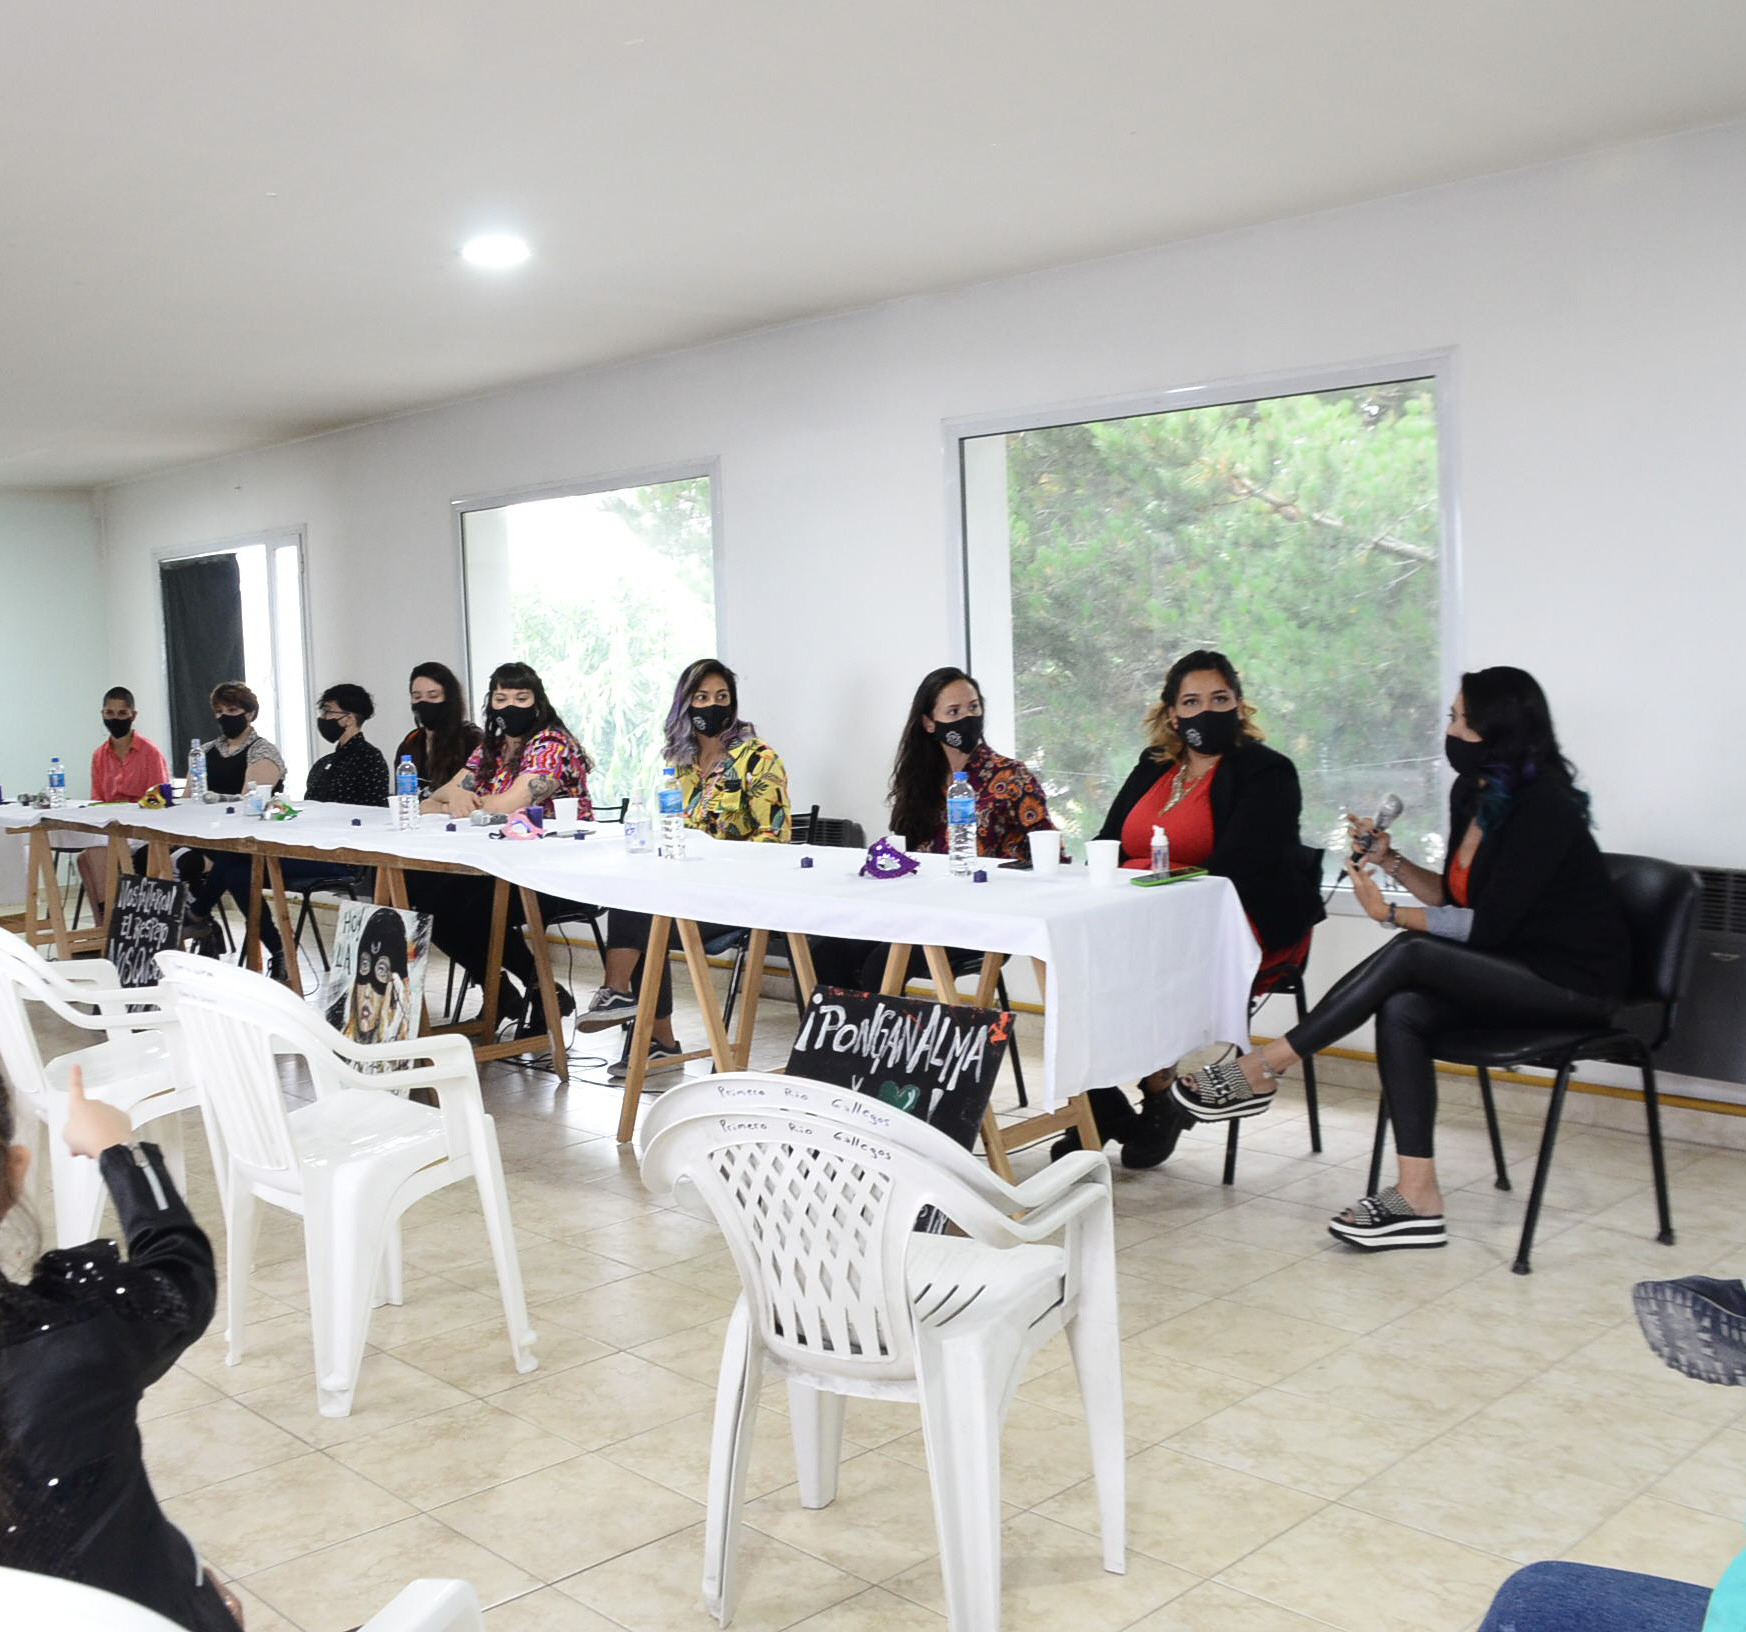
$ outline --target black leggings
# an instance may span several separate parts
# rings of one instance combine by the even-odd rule
[[[494,879],[472,875],[408,872],[406,878],[408,902],[414,909],[432,915],[432,941],[453,962],[461,966],[476,983],[483,985],[489,954]],[[526,920],[518,888],[510,887],[502,959],[503,973],[516,977],[530,994],[538,983],[533,952],[519,929]],[[537,897],[543,918],[549,919],[554,911],[572,903],[540,893]]]
[[[1407,931],[1343,976],[1285,1040],[1301,1058],[1320,1051],[1374,1016],[1379,1073],[1394,1128],[1397,1154],[1413,1158],[1432,1158],[1437,1099],[1434,1042],[1439,1034],[1465,1027],[1544,1024],[1581,1026],[1606,1020],[1614,1005],[1609,1000],[1556,985],[1516,961],[1424,933]]]
[[[645,956],[652,916],[621,909],[613,909],[608,916],[606,943],[608,950],[633,950]],[[673,1009],[673,993],[670,961],[664,957],[660,960],[661,971],[655,1018],[659,1021],[669,1019]],[[697,927],[702,941],[706,943],[733,932],[733,926],[699,922]],[[640,996],[644,957],[639,958],[632,975],[631,993]],[[681,944],[675,924],[669,933],[669,948],[677,948]]]

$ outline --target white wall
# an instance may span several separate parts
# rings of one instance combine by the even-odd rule
[[[87,796],[90,752],[107,737],[100,722],[102,693],[115,683],[138,688],[136,676],[151,671],[147,685],[163,688],[155,646],[143,664],[106,669],[107,632],[97,510],[84,493],[0,491],[0,695],[6,699],[0,742],[0,786],[8,799],[46,787],[48,759],[57,753],[67,765],[69,794]],[[157,727],[148,719],[141,728],[162,741],[161,713]]]
[[[1570,162],[901,303],[503,394],[116,487],[104,494],[113,660],[161,714],[150,603],[153,551],[293,524],[307,527],[316,686],[356,677],[384,695],[383,741],[397,728],[406,670],[426,656],[460,665],[461,603],[450,500],[719,458],[724,535],[720,649],[741,670],[748,709],[789,761],[797,799],[878,826],[890,746],[914,681],[961,650],[955,518],[948,513],[944,420],[1452,348],[1464,580],[1462,665],[1519,662],[1538,673],[1595,798],[1604,844],[1696,862],[1746,867],[1746,771],[1738,683],[1743,623],[1740,474],[1746,442],[1746,124],[1733,123]]]

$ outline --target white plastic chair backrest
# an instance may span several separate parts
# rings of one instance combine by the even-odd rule
[[[877,1101],[789,1078],[739,1076],[699,1081],[663,1095],[658,1124],[642,1143],[643,1178],[650,1188],[662,1193],[684,1178],[693,1183],[726,1237],[763,1342],[773,1355],[805,1370],[878,1380],[912,1379],[916,1372],[905,1266],[918,1213],[929,1204],[973,1228],[992,1210],[961,1170],[975,1159],[940,1132]],[[826,1106],[833,1095],[851,1103]]]
[[[299,1166],[280,1079],[276,1041],[315,1022],[301,1001],[280,985],[252,971],[179,952],[161,952],[157,960],[166,984],[174,994],[177,1016],[182,1026],[186,1068],[222,1134],[231,1159],[254,1177],[299,1188]]]
[[[358,1632],[484,1632],[485,1625],[477,1593],[467,1580],[428,1578],[409,1583],[394,1599],[360,1628]]]
[[[93,989],[118,988],[119,978],[109,963],[97,961],[81,964],[81,974],[107,976],[96,984],[73,982],[18,934],[0,928],[0,1065],[18,1093],[36,1098],[47,1091],[43,1061],[26,1005],[31,1002],[41,1003],[72,1024],[88,1023]]]
[[[55,1577],[0,1567],[0,1626],[19,1629],[53,1628],[55,1632],[181,1632],[177,1624],[134,1602],[90,1586]]]

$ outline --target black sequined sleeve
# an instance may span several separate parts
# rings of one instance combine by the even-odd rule
[[[216,1297],[216,1275],[211,1245],[178,1192],[154,1143],[110,1147],[101,1157],[101,1172],[116,1206],[127,1247],[125,1267],[114,1277],[110,1309],[118,1316],[137,1367],[140,1388],[155,1382],[204,1331],[212,1318]]]

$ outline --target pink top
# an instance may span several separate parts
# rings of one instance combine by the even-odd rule
[[[90,775],[91,798],[98,802],[137,800],[157,786],[172,781],[161,749],[147,738],[135,731],[131,750],[123,761],[115,755],[112,741],[106,741],[93,752]]]

